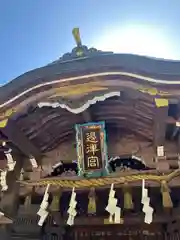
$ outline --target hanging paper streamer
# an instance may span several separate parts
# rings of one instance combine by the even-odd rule
[[[12,151],[12,149],[7,150],[9,151],[4,151],[5,155],[7,159],[8,172],[9,171],[13,171],[16,164],[16,161],[14,161],[11,153]]]
[[[2,187],[1,191],[7,191],[8,189],[8,187],[6,179],[7,175],[7,171],[1,171],[0,175],[0,179],[1,189]]]
[[[39,212],[38,210],[37,215],[41,216],[40,217],[40,219],[38,223],[39,226],[42,226],[47,217],[49,213],[47,210],[48,204],[49,195],[48,191],[50,186],[49,183],[46,188],[44,196],[41,204],[40,207]]]
[[[124,208],[128,210],[133,209],[133,204],[131,190],[127,183],[124,183],[123,189],[124,195]]]
[[[32,155],[29,160],[30,160],[31,163],[33,168],[38,168],[38,165],[36,160]]]
[[[20,172],[20,175],[19,180],[22,181],[24,180],[24,169],[22,168]]]
[[[95,189],[93,188],[91,188],[89,194],[88,199],[89,197],[88,210],[88,214],[95,214],[96,212],[96,202]]]
[[[172,208],[173,206],[173,205],[170,194],[170,190],[166,181],[162,181],[161,184],[161,190],[162,198],[163,206],[166,208]]]
[[[67,225],[72,226],[74,223],[74,219],[77,214],[76,207],[77,204],[76,197],[75,189],[73,188],[70,201],[68,211],[67,211],[69,215],[67,222]]]
[[[0,218],[4,216],[4,213],[0,211]]]
[[[16,164],[16,160],[15,162],[11,153],[12,151],[12,149],[10,148],[6,151],[4,151],[4,153],[6,157],[7,161],[8,171],[13,171]],[[4,148],[6,146],[6,142],[3,142],[2,145]]]
[[[109,194],[108,204],[106,208],[106,211],[109,212],[110,216],[109,214],[109,222],[111,223],[115,222],[113,223],[120,223],[121,221],[121,208],[117,206],[117,198],[116,200],[115,195],[114,184],[111,184],[111,188]],[[114,217],[114,221],[113,219]]]
[[[153,218],[153,214],[154,210],[150,205],[150,198],[148,196],[148,189],[145,188],[145,181],[143,178],[142,183],[142,198],[141,202],[143,205],[143,211],[145,214],[144,222],[148,224],[150,224],[152,222]]]

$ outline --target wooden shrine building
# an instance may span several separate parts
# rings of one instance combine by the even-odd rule
[[[0,167],[1,171],[0,220],[0,239],[35,239],[57,239],[91,240],[115,239],[180,240],[180,83],[180,62],[175,62],[128,54],[118,54],[100,51],[94,48],[89,48],[82,44],[78,29],[74,28],[73,33],[77,46],[69,53],[65,54],[57,60],[41,68],[35,69],[20,76],[0,88]]]

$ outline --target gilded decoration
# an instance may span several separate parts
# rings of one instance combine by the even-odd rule
[[[168,99],[159,98],[155,98],[155,103],[157,107],[167,107],[169,104]]]
[[[55,64],[59,62],[61,63],[62,62],[69,61],[73,59],[76,59],[86,57],[90,57],[108,54],[112,53],[114,52],[105,52],[98,50],[95,48],[88,48],[87,46],[83,45],[81,40],[79,28],[74,28],[72,31],[73,36],[76,44],[76,47],[72,49],[72,51],[68,53],[65,54],[57,60],[51,63],[50,65],[53,64]]]
[[[165,91],[159,90],[155,88],[142,87],[141,86],[138,90],[143,93],[146,93],[152,96],[159,96],[157,95],[162,96],[168,96],[171,94]]]
[[[105,87],[105,83],[101,82],[87,82],[89,83],[85,83],[73,85],[64,86],[57,88],[56,87],[53,91],[55,92],[49,97],[49,99],[57,97],[69,97],[82,95],[86,95],[91,93],[94,92],[106,90],[109,88],[106,85]]]
[[[0,128],[2,128],[6,127],[6,126],[8,122],[8,120],[13,114],[14,113],[17,111],[13,108],[8,109],[7,111],[0,113],[0,120],[1,118],[0,124]]]

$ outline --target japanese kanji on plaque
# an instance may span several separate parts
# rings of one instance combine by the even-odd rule
[[[95,122],[91,123],[81,124],[76,125],[76,133],[77,149],[78,161],[79,171],[79,175],[90,177],[102,176],[107,174],[107,152],[106,141],[105,124],[106,123],[102,122],[93,123]]]

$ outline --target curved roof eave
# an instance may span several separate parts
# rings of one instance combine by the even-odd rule
[[[76,75],[76,76],[88,73],[104,72],[121,71],[128,73],[137,74],[143,77],[150,77],[157,79],[161,85],[161,79],[165,81],[169,84],[180,84],[180,61],[175,61],[159,59],[142,56],[135,55],[131,54],[116,54],[110,53],[112,54],[95,55],[97,56],[80,58],[66,61],[57,61],[54,63],[25,73],[3,86],[0,87],[0,102],[2,102],[10,96],[15,95],[29,88],[37,85],[43,83],[63,77]]]

